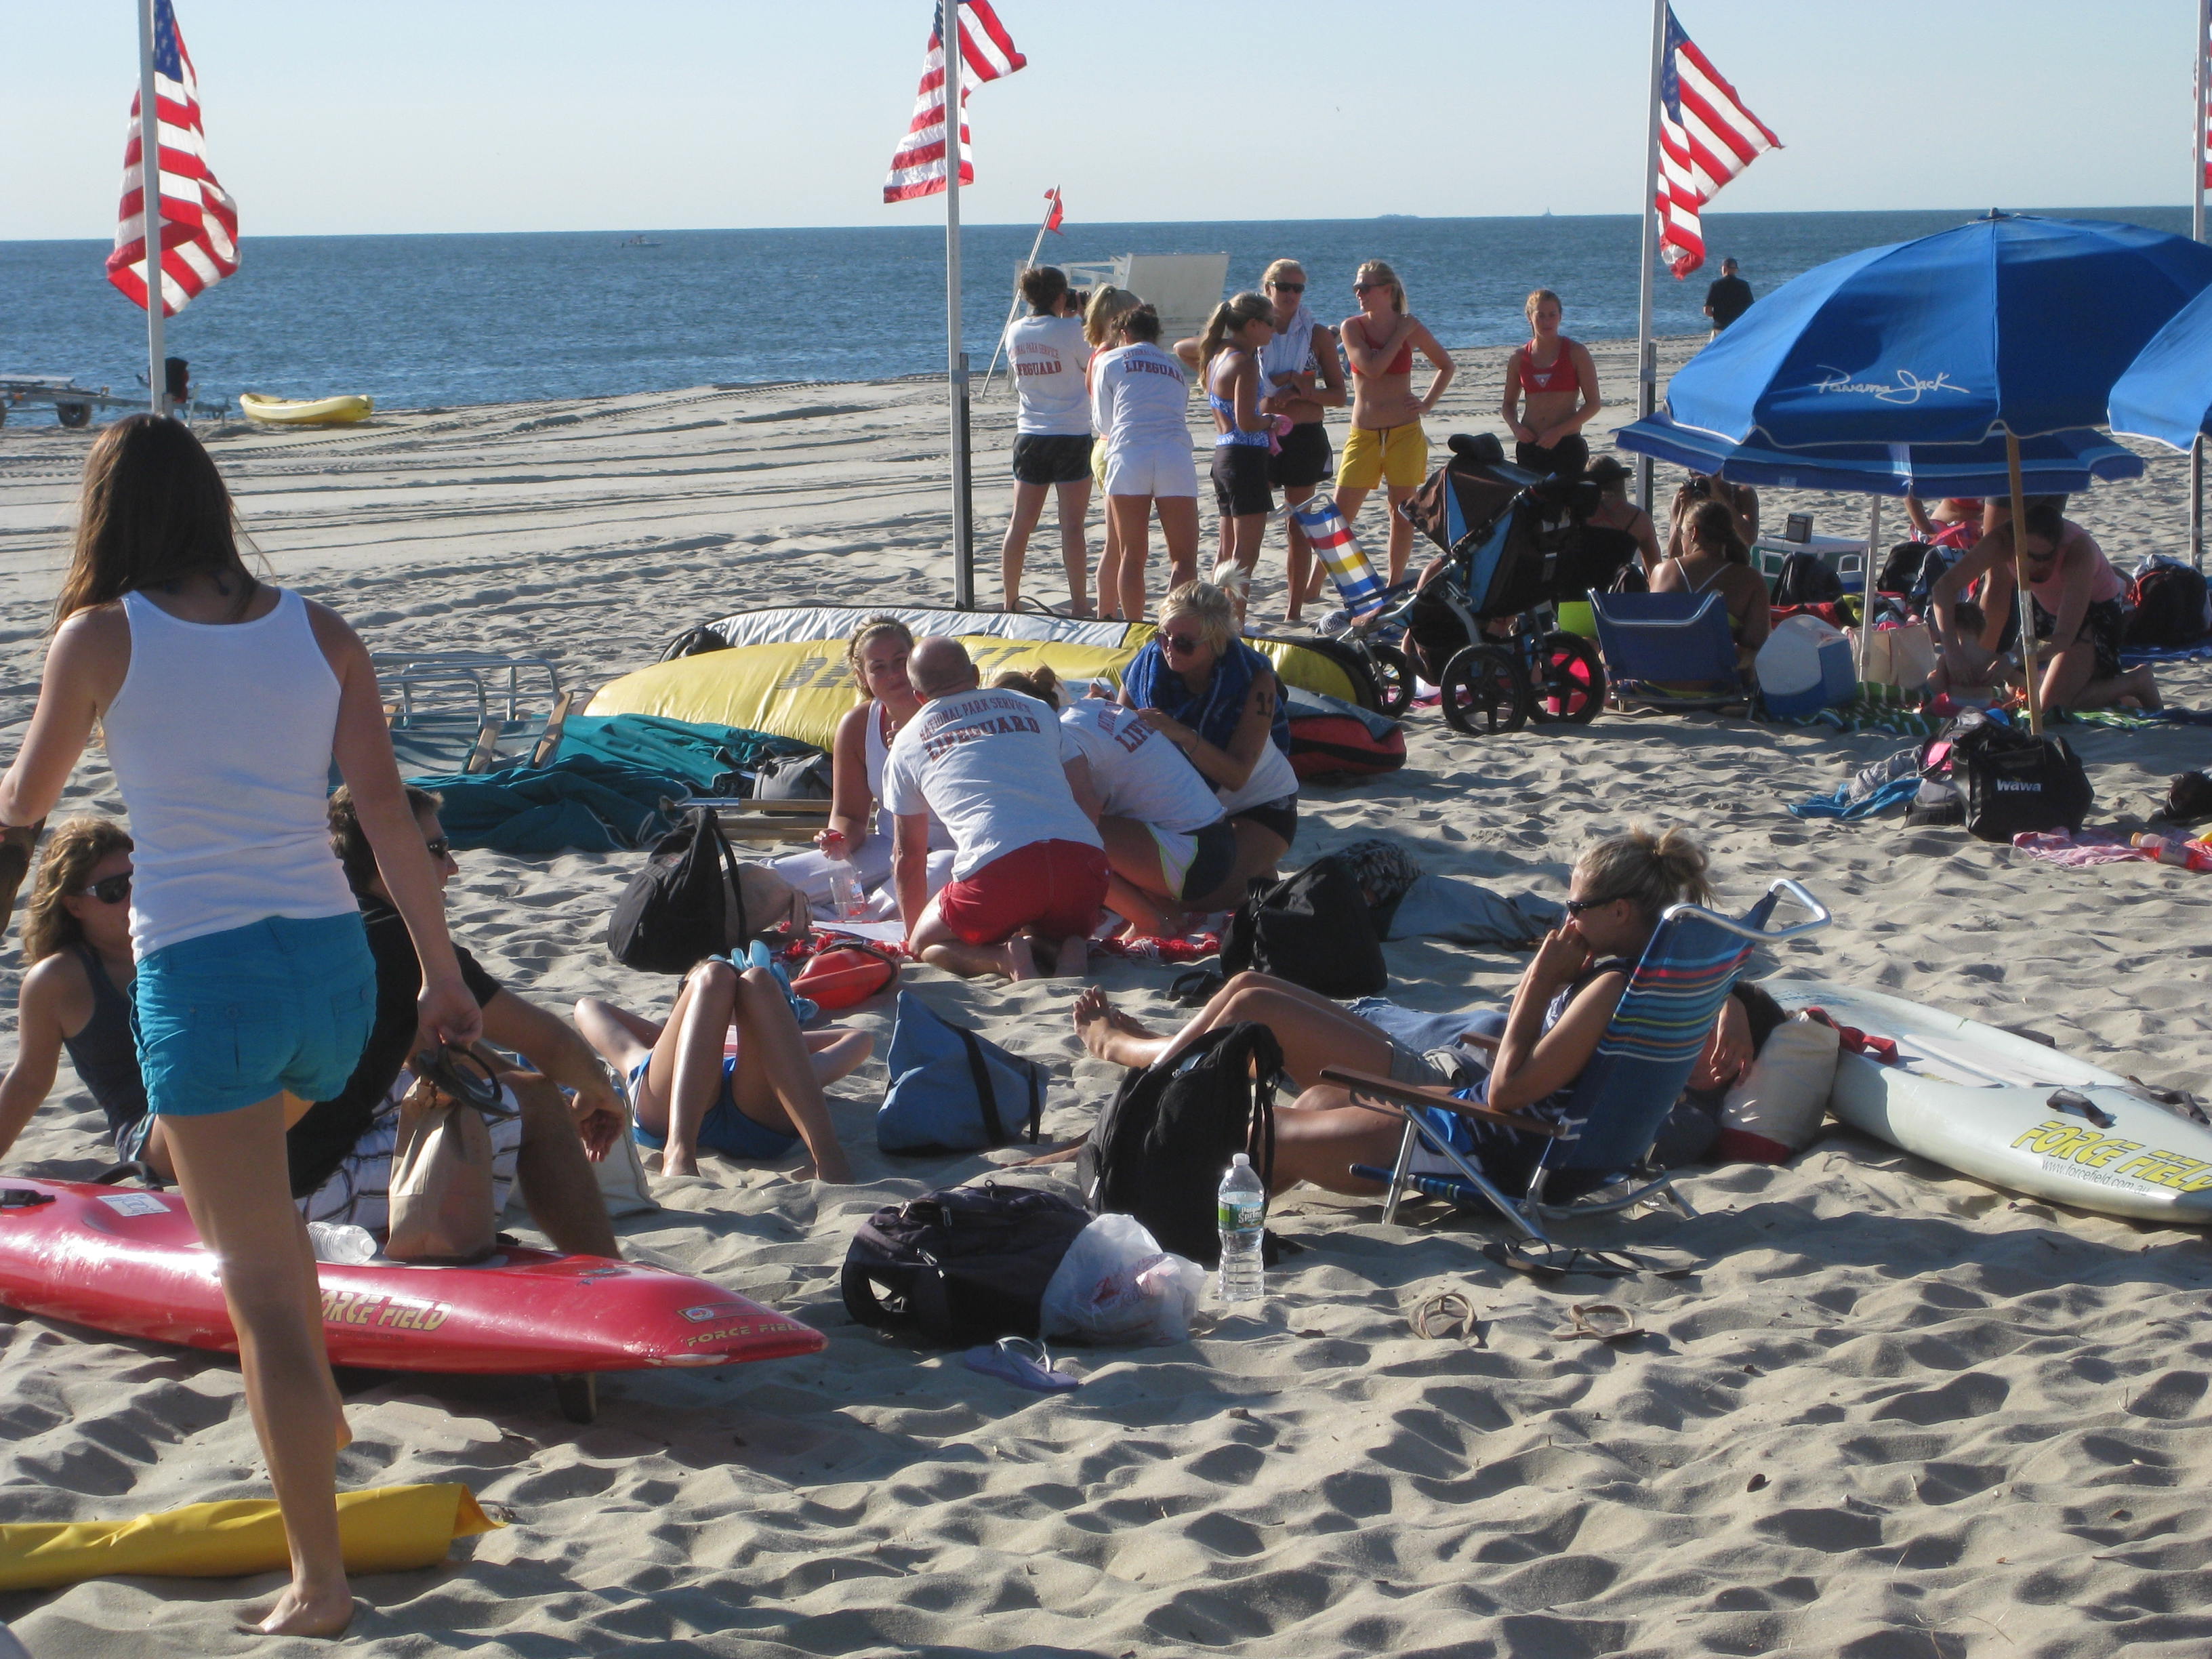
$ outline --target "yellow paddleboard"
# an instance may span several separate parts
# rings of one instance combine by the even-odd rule
[[[354,423],[373,413],[374,401],[368,396],[347,395],[310,400],[278,398],[249,392],[240,394],[240,402],[244,413],[255,422],[274,425],[299,426]]]

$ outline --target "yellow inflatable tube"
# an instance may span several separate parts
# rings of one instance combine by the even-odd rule
[[[125,1576],[236,1577],[289,1569],[289,1553],[276,1504],[268,1500],[235,1500],[198,1504],[125,1522],[0,1524],[0,1593],[46,1589],[95,1577]],[[453,1539],[487,1532],[501,1525],[486,1516],[467,1488],[459,1484],[402,1486],[339,1493],[337,1500],[345,1567],[350,1574],[421,1570],[444,1561]]]
[[[586,713],[593,716],[637,714],[765,732],[830,749],[838,720],[856,703],[857,693],[845,659],[846,640],[836,639],[740,646],[653,665],[614,680],[597,692]],[[1123,670],[1153,630],[1132,628],[1127,643],[1113,647],[968,635],[960,636],[986,684],[997,672],[1046,662],[1066,684],[1104,678],[1118,685]],[[1348,674],[1329,658],[1292,644],[1255,640],[1286,684],[1357,702],[1358,697]]]

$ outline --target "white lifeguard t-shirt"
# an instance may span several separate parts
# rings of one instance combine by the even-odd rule
[[[1190,449],[1191,439],[1187,422],[1189,390],[1188,373],[1178,359],[1152,343],[1138,343],[1102,354],[1093,372],[1092,427],[1105,438],[1109,452],[1159,445]]]
[[[1102,813],[1128,818],[1173,833],[1189,833],[1220,819],[1224,811],[1208,782],[1176,745],[1143,720],[1140,712],[1097,698],[1085,698],[1060,712],[1060,723],[1081,748],[1102,803]]]
[[[1088,436],[1091,430],[1084,372],[1091,355],[1080,318],[1040,315],[1025,316],[1007,328],[1006,341],[1018,401],[1018,434]]]
[[[884,803],[897,817],[928,812],[950,830],[956,846],[954,876],[963,880],[1000,857],[1039,842],[1060,840],[1103,848],[1095,827],[1075,801],[1062,768],[1083,751],[1044,703],[1009,690],[984,688],[932,699],[895,737],[884,770]]]

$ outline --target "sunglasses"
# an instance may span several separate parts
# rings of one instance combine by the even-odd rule
[[[1356,283],[1352,285],[1354,293],[1362,294],[1370,291],[1385,289],[1389,285],[1383,283]]]
[[[1618,901],[1617,896],[1606,898],[1571,900],[1565,901],[1563,907],[1570,917],[1577,917],[1589,911],[1604,907]]]
[[[1294,283],[1280,282],[1269,283],[1268,287],[1277,291],[1289,293],[1303,293],[1307,287],[1304,282]]]
[[[1164,647],[1181,654],[1189,654],[1196,652],[1203,643],[1201,636],[1179,633],[1165,633],[1160,636]]]
[[[442,836],[435,838],[426,839],[425,849],[433,862],[443,862],[452,856],[452,845],[449,837]]]
[[[78,890],[77,896],[92,897],[102,904],[112,905],[122,902],[129,897],[132,890],[133,875],[127,872],[100,879]]]

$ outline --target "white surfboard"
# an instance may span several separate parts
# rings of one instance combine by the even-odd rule
[[[1762,984],[1785,1009],[1820,1006],[1838,1023],[1897,1040],[1901,1064],[1888,1066],[1849,1053],[1840,1056],[1830,1105],[1838,1118],[1892,1145],[1996,1187],[2089,1211],[2175,1225],[2212,1225],[2212,1129],[2182,1117],[2141,1093],[2124,1077],[2012,1033],[1885,994],[1826,981],[1786,980]]]

